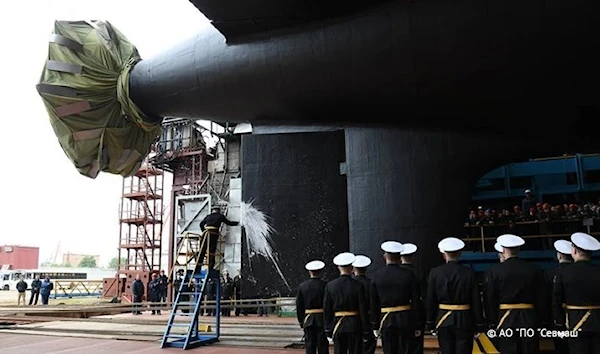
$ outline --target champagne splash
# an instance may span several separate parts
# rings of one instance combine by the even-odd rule
[[[271,261],[275,267],[279,275],[289,290],[292,290],[281,270],[277,259],[273,251],[274,245],[271,236],[275,231],[268,221],[268,216],[254,206],[252,201],[248,203],[242,201],[241,208],[241,212],[240,225],[244,227],[247,241],[249,260],[250,266],[252,257],[257,256],[261,256]]]

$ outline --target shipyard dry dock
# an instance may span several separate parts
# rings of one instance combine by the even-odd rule
[[[71,353],[83,349],[90,353],[160,353],[182,351],[182,349],[172,348],[160,349],[160,344],[168,318],[168,311],[163,311],[163,315],[151,315],[149,311],[137,316],[124,312],[130,310],[129,305],[111,304],[89,306],[64,305],[25,307],[0,306],[0,339],[3,349],[15,354],[40,352],[47,353]],[[272,315],[265,317],[250,316],[222,317],[220,341],[211,346],[202,346],[191,351],[214,354],[221,353],[252,354],[257,353],[276,354],[304,352],[300,342],[303,334],[295,318]],[[425,336],[425,353],[438,353],[437,339],[432,336]],[[552,342],[542,341],[541,349],[546,352],[552,352]],[[210,325],[215,319],[207,316],[200,316],[200,322]],[[376,353],[381,353],[381,342]]]

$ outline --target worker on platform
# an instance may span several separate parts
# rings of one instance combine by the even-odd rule
[[[231,301],[233,294],[234,289],[233,280],[230,276],[228,271],[224,269],[221,279],[221,300],[223,300],[225,306],[221,309],[222,316],[227,317],[231,317],[231,311],[232,303]]]
[[[356,258],[352,265],[354,269],[354,279],[362,283],[364,287],[365,291],[365,296],[368,307],[370,313],[370,280],[367,276],[367,269],[372,262],[370,258],[366,256],[362,255],[356,255]],[[373,354],[376,349],[377,339],[372,333],[372,329],[368,329],[369,336],[363,344],[365,354]]]
[[[234,298],[235,304],[236,302],[235,316],[239,316],[241,314],[245,316],[247,316],[247,311],[245,308],[239,307],[244,305],[240,302],[238,301],[242,299],[242,290],[241,292],[242,284],[242,280],[241,269],[237,269],[237,274],[234,278],[233,281],[233,285],[234,291],[233,289]]]
[[[568,338],[570,353],[579,354],[600,353],[600,276],[600,266],[591,263],[592,253],[600,250],[600,243],[596,238],[584,233],[575,233],[571,236],[573,264],[559,269],[555,274],[552,299],[554,324],[557,328],[566,329],[578,335]]]
[[[151,303],[152,301],[151,307],[152,311],[151,314],[153,315],[158,314],[156,315],[161,315],[160,302],[162,292],[162,288],[161,281],[157,273],[152,273],[152,279],[148,286],[148,291]]]
[[[24,281],[23,276],[19,277],[19,281],[16,285],[16,289],[18,293],[18,302],[17,306],[21,306],[21,301],[23,302],[23,306],[27,306],[26,299],[26,291],[28,287],[28,284]]]
[[[550,298],[552,295],[554,278],[558,271],[567,266],[571,265],[573,262],[572,254],[573,248],[571,242],[566,240],[558,240],[554,242],[554,247],[557,253],[557,259],[559,263],[557,267],[544,271],[544,278],[546,285],[546,289],[550,291]],[[555,350],[556,354],[569,354],[568,340],[564,338],[553,338]],[[564,330],[564,328],[557,328],[554,326],[556,330]],[[549,308],[552,312],[551,306]]]
[[[322,271],[326,264],[319,260],[315,260],[306,264],[305,268],[309,273],[310,279],[304,282],[299,285],[296,297],[296,312],[300,327],[304,330],[304,344],[306,354],[325,354],[329,352],[329,345],[325,335],[323,315],[323,304],[326,282],[321,279],[322,275]]]
[[[42,283],[39,275],[36,275],[34,280],[32,281],[31,288],[31,295],[29,303],[29,305],[37,305]]]
[[[48,276],[42,282],[40,290],[40,294],[42,298],[42,305],[48,305],[49,299],[49,297],[51,293],[54,288],[54,285]]]
[[[497,336],[498,350],[502,353],[538,353],[538,328],[547,323],[547,293],[540,268],[523,260],[518,257],[519,249],[526,243],[521,237],[510,234],[505,234],[498,237],[497,241],[503,249],[504,262],[493,266],[486,274],[484,284],[484,293],[485,309],[490,325],[498,331],[509,329],[514,331],[518,328],[533,329],[532,335],[501,336]]]
[[[159,301],[162,303],[166,304],[167,299],[168,287],[169,282],[164,270],[161,270],[158,278],[160,283],[160,292]]]
[[[42,305],[48,305],[49,299],[49,297],[54,288],[54,284],[53,283],[48,276],[42,282],[40,290],[40,294],[42,299]]]
[[[205,298],[208,303],[208,307],[214,307],[216,306],[215,299],[216,299],[217,281],[215,281],[215,278],[208,278],[207,282],[205,286]],[[214,316],[216,312],[216,310],[212,308],[207,308],[205,314],[208,316]]]
[[[179,290],[180,290],[181,284],[183,281],[184,276],[184,272],[183,269],[179,269],[175,274],[175,279],[173,279],[173,284],[172,288],[173,292],[173,302],[177,298]]]
[[[410,243],[403,243],[404,249],[401,253],[401,267],[408,269],[414,273],[419,282],[420,292],[422,298],[426,295],[427,289],[427,284],[424,273],[414,265],[413,258],[418,249],[417,245]],[[420,327],[421,334],[420,336],[414,337],[409,345],[408,354],[422,354],[424,350],[424,321],[421,329]],[[424,298],[419,304],[419,305],[424,303]]]
[[[223,223],[230,226],[235,226],[239,225],[239,222],[229,220],[222,214],[219,207],[212,207],[212,213],[208,215],[201,221],[200,226],[204,236],[208,236],[207,240],[209,253],[209,269],[212,270],[215,264],[215,252],[216,252],[220,228]],[[203,264],[205,255],[206,256],[207,245],[205,242],[201,250],[200,264]]]
[[[133,302],[133,306],[134,310],[133,311],[133,315],[141,315],[140,309],[140,305],[137,305],[141,303],[145,292],[145,288],[143,282],[142,283],[140,274],[136,274],[135,280],[134,281],[131,286],[132,292]]]
[[[421,301],[420,284],[414,273],[409,269],[401,267],[401,254],[404,250],[404,246],[400,243],[395,241],[387,241],[381,245],[384,255],[386,266],[372,275],[370,291],[370,308],[371,320],[376,338],[381,335],[383,350],[385,354],[394,354],[407,353],[411,343],[416,337],[420,337],[424,319]]]
[[[438,247],[442,253],[446,263],[431,270],[428,281],[428,291],[426,299],[427,327],[433,332],[437,333],[440,351],[443,354],[467,354],[473,352],[473,339],[476,334],[486,330],[484,321],[481,301],[475,272],[470,268],[462,265],[459,261],[461,251],[465,246],[464,242],[460,239],[449,237],[442,240],[438,243]]]
[[[196,283],[194,278],[189,278],[184,276],[182,279],[181,293],[179,295],[179,301],[186,303],[195,302],[195,298],[194,293],[195,293]],[[194,306],[188,304],[181,306],[182,313],[190,313],[190,310],[194,310]]]
[[[339,277],[329,282],[325,287],[323,304],[324,312],[324,324],[325,332],[329,342],[334,342],[334,354],[361,354],[363,350],[363,342],[369,338],[368,306],[364,286],[351,277],[353,269],[352,265],[356,258],[354,254],[346,252],[337,255],[333,260],[340,273]]]
[[[536,206],[536,199],[531,190],[527,188],[524,192],[525,196],[523,200],[522,201],[522,210],[526,211],[531,209],[529,208],[534,207]]]

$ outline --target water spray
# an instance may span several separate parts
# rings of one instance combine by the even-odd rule
[[[253,201],[241,203],[241,212],[240,225],[244,227],[246,236],[249,259],[249,263],[251,266],[251,257],[259,255],[271,261],[275,267],[279,275],[289,290],[291,290],[291,288],[282,272],[277,259],[274,254],[274,243],[271,236],[275,231],[268,221],[268,216],[258,209],[253,206]]]

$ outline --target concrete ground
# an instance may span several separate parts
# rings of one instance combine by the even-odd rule
[[[14,354],[25,354],[36,353],[53,354],[82,353],[80,352],[95,354],[132,354],[136,353],[153,354],[182,352],[181,349],[174,348],[160,349],[159,344],[154,342],[118,341],[114,340],[62,337],[52,337],[36,335],[25,335],[0,333],[0,343],[2,343],[2,352]],[[286,349],[282,350],[274,349],[262,349],[256,348],[250,349],[235,347],[228,347],[217,344],[214,345],[192,349],[188,351],[206,354],[225,354],[229,353],[244,354],[296,354],[304,352],[304,350]]]
[[[4,304],[0,309],[0,313],[6,313],[4,318],[7,326],[0,326],[0,338],[5,335],[38,336],[42,335],[53,340],[69,337],[80,339],[99,340],[111,339],[118,343],[131,342],[135,341],[144,344],[140,347],[145,348],[149,343],[158,344],[162,338],[169,315],[165,310],[161,316],[152,316],[148,310],[139,316],[134,316],[130,313],[98,316],[89,319],[56,317],[49,318],[42,315],[48,311],[53,311],[53,306],[35,308],[36,311],[31,312],[31,307],[19,308]],[[302,333],[294,318],[283,318],[275,316],[263,317],[252,316],[222,317],[221,326],[221,332],[219,346],[233,346],[245,348],[257,348],[282,349],[301,339]],[[214,317],[203,316],[199,318],[201,323],[211,325],[214,331]],[[17,316],[19,309],[27,309],[31,316]],[[186,323],[190,321],[190,317],[178,317],[176,321],[180,323]],[[178,334],[185,329],[181,327],[175,327],[172,332]],[[12,320],[17,325],[11,325]]]

